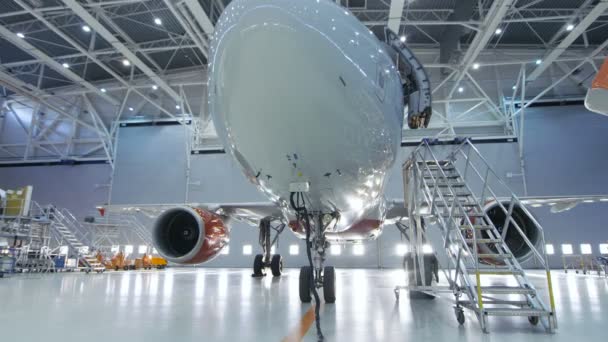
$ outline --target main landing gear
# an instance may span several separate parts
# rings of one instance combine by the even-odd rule
[[[299,285],[299,292],[300,300],[304,303],[309,303],[312,299],[311,293],[313,287],[323,289],[323,296],[326,303],[334,303],[336,299],[335,278],[335,268],[332,266],[324,266],[326,249],[330,246],[325,237],[325,230],[328,226],[323,224],[323,218],[331,215],[317,214],[315,225],[309,225],[307,220],[300,220],[306,229],[310,229],[312,237],[309,246],[313,262],[313,266],[304,266],[300,268]]]
[[[257,254],[254,258],[252,277],[262,277],[266,275],[265,271],[267,267],[270,268],[272,275],[276,277],[281,276],[283,269],[283,263],[282,256],[278,254],[271,255],[272,247],[278,245],[278,240],[279,236],[285,228],[285,224],[281,223],[276,226],[272,225],[273,218],[267,217],[260,221],[259,230],[259,242],[263,252],[262,254]],[[271,230],[273,230],[277,233],[271,241]]]

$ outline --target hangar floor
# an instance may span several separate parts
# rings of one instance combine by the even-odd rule
[[[85,275],[81,274],[17,275],[0,281],[0,298],[3,308],[0,312],[1,335],[3,340],[11,341],[60,340],[64,342],[79,341],[282,341],[288,336],[298,336],[310,306],[300,304],[298,296],[298,270],[290,269],[280,278],[252,279],[250,270],[235,269],[175,268],[164,271],[118,272]],[[337,269],[337,304],[322,306],[322,327],[327,341],[394,341],[399,340],[424,341],[569,341],[583,337],[590,341],[604,341],[606,336],[606,317],[608,313],[608,278],[553,272],[559,328],[555,335],[545,334],[543,328],[530,326],[525,318],[490,318],[490,335],[482,334],[472,313],[467,313],[467,323],[459,328],[449,301],[409,300],[405,293],[397,306],[393,293],[394,284],[401,283],[402,272],[395,270],[373,270]],[[305,341],[315,341],[315,329],[313,324],[305,334]],[[531,278],[539,281],[538,287],[543,287],[539,273],[531,272]]]

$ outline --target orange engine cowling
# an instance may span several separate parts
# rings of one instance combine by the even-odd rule
[[[229,230],[220,216],[200,208],[186,207],[175,207],[164,212],[157,218],[152,230],[153,241],[160,255],[171,262],[182,264],[199,264],[213,259],[229,241]]]

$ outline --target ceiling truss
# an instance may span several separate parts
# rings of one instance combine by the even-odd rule
[[[5,58],[0,51],[0,134],[11,121],[22,133],[22,141],[4,141],[0,135],[0,163],[31,163],[43,161],[106,161],[112,166],[120,123],[147,109],[156,111],[156,117],[137,120],[192,120],[191,131],[195,137],[193,148],[206,149],[221,146],[205,109],[206,98],[192,98],[190,88],[204,94],[204,72],[214,23],[229,1],[171,0],[61,0],[57,6],[35,8],[29,0],[13,0],[15,7],[12,11],[0,11],[0,37],[24,53],[21,58]],[[404,36],[431,73],[434,84],[434,118],[428,130],[404,131],[405,140],[415,141],[424,136],[446,137],[473,134],[510,137],[518,137],[524,110],[535,102],[550,100],[557,96],[577,99],[584,92],[589,70],[594,71],[606,54],[606,38],[598,41],[598,32],[608,24],[608,2],[581,1],[581,5],[570,8],[553,8],[549,0],[481,0],[469,20],[449,20],[455,8],[424,8],[421,3],[408,0],[375,0],[355,1],[343,0],[338,3],[348,7],[362,22],[379,35],[385,26]],[[442,31],[454,25],[462,27],[465,33],[452,60],[443,63],[438,60]],[[495,33],[497,29],[509,32],[523,28],[525,35],[534,40],[521,43]],[[181,69],[201,75],[198,79],[171,79]],[[556,91],[565,84],[577,84],[579,91],[565,94]],[[519,70],[519,75],[502,76],[499,71],[504,69]],[[82,25],[90,27],[90,36],[82,38]],[[162,25],[154,25],[152,18],[162,19]],[[548,30],[544,24],[562,28]],[[572,22],[573,30],[564,29]]]

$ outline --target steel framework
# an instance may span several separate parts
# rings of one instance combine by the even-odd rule
[[[0,42],[15,48],[0,52],[0,84],[3,97],[0,101],[0,164],[54,162],[105,161],[113,167],[119,126],[126,120],[147,121],[171,120],[193,124],[185,126],[193,138],[187,149],[204,150],[221,148],[206,107],[205,88],[206,60],[214,24],[229,1],[167,0],[60,0],[59,5],[45,6],[38,1],[16,0],[0,11]],[[513,139],[518,138],[523,151],[523,120],[525,109],[536,102],[558,98],[577,100],[583,98],[589,78],[597,69],[597,62],[606,57],[608,38],[604,26],[608,24],[608,1],[576,0],[570,7],[552,7],[549,0],[479,0],[470,18],[453,21],[454,8],[406,0],[336,1],[347,8],[378,35],[386,25],[403,35],[430,73],[433,86],[434,114],[429,128],[415,131],[404,129],[404,142],[418,141],[422,137],[470,136]],[[442,31],[454,26],[464,27],[464,32],[453,58],[447,64],[438,61]]]

